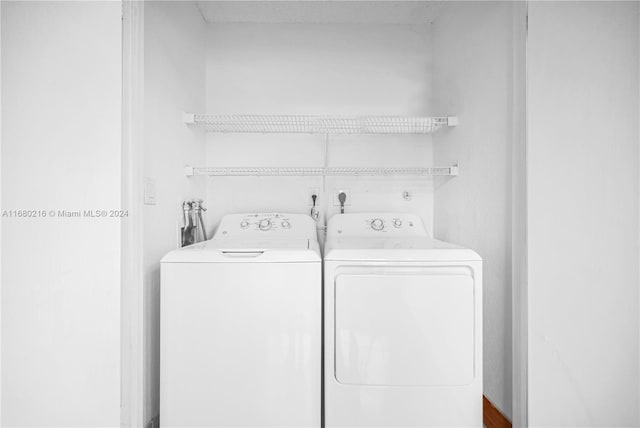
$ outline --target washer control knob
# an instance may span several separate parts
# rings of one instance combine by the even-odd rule
[[[272,224],[270,220],[268,219],[262,219],[261,221],[260,219],[259,226],[260,230],[265,231],[271,229]]]
[[[402,221],[399,219],[394,219],[393,223],[394,227],[399,228],[402,226]]]
[[[286,220],[283,220],[281,224],[282,228],[287,229],[289,229],[291,226],[290,222]]]
[[[248,228],[249,226],[249,222],[247,220],[243,220],[240,225],[241,228],[244,229]]]
[[[383,220],[378,218],[371,221],[371,228],[376,231],[381,231],[384,227],[384,225]]]

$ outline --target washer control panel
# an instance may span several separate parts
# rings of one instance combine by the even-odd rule
[[[349,213],[347,214],[338,214],[331,218],[328,225],[327,234],[339,237],[387,237],[418,236],[429,236],[420,217],[414,214],[400,213]]]
[[[215,235],[216,238],[221,238],[259,236],[277,238],[311,238],[316,239],[316,227],[315,223],[309,216],[301,214],[273,213],[251,213],[247,214],[234,214],[226,215],[221,221]]]

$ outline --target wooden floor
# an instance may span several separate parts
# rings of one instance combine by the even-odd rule
[[[512,424],[487,398],[483,396],[483,423],[486,428],[512,428]]]

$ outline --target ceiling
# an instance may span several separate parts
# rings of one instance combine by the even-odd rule
[[[277,1],[265,0],[244,1],[240,0],[211,0],[196,2],[205,20],[212,23],[233,22],[260,23],[339,23],[360,24],[364,23],[381,24],[418,24],[431,23],[435,18],[440,6],[441,2],[415,1],[381,1],[351,0],[347,1],[315,0],[298,1],[294,0]]]

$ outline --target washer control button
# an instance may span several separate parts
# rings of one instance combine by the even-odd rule
[[[395,228],[400,228],[402,226],[402,222],[401,220],[396,218],[395,220],[394,218],[393,224]]]
[[[281,224],[282,228],[287,229],[289,229],[291,226],[290,222],[286,220],[283,220]]]
[[[248,228],[249,226],[249,222],[247,220],[243,220],[240,225],[241,228],[244,229]]]
[[[380,231],[383,230],[384,226],[384,224],[383,220],[378,218],[371,221],[371,228],[376,231]]]
[[[266,231],[272,228],[272,224],[270,220],[265,218],[265,219],[260,220],[259,225],[260,230],[265,231]]]

